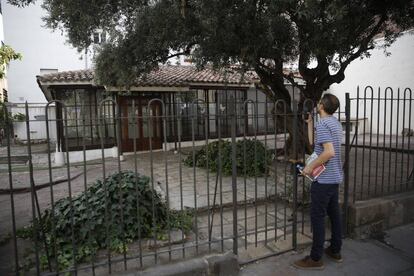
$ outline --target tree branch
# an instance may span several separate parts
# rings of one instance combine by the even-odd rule
[[[297,83],[294,79],[294,76],[289,75],[282,73],[283,77],[287,80],[293,85],[291,86],[297,87],[301,92],[302,93],[304,92],[304,88]]]
[[[349,56],[344,62],[340,61],[341,68],[338,70],[344,72],[346,68],[351,62],[360,57],[362,53],[368,50],[370,50],[374,48],[373,46],[368,46],[370,42],[371,42],[375,35],[377,35],[381,27],[386,20],[387,16],[383,14],[368,36],[363,39],[357,51]]]
[[[307,83],[313,83],[315,78],[316,78],[316,70],[314,69],[310,69],[307,67],[309,58],[308,54],[302,53],[299,56],[298,68],[301,75],[306,82]]]
[[[323,89],[327,89],[331,84],[336,83],[340,83],[345,77],[345,73],[344,75],[345,70],[350,63],[361,56],[365,52],[369,50],[374,49],[374,46],[369,46],[370,42],[371,42],[375,35],[377,35],[382,26],[387,19],[387,15],[383,14],[378,21],[371,31],[361,42],[357,51],[350,55],[345,61],[341,61],[341,57],[339,60],[340,68],[337,73],[333,75],[329,75],[321,80],[321,84],[320,85]]]
[[[188,44],[184,50],[184,51],[173,54],[168,56],[164,58],[159,58],[161,59],[156,60],[156,62],[162,62],[171,58],[180,56],[185,55],[189,55],[191,52],[191,48],[197,43],[191,43],[189,44]]]
[[[259,76],[263,85],[270,87],[273,93],[272,99],[281,99],[285,100],[288,105],[291,101],[289,93],[287,89],[284,84],[283,73],[283,69],[282,64],[278,64],[281,66],[275,66],[275,68],[270,68],[264,64],[258,61],[255,70]]]

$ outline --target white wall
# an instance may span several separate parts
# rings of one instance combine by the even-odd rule
[[[97,149],[93,150],[86,150],[85,153],[86,157],[86,161],[102,159],[102,150],[100,149]],[[69,152],[69,161],[70,163],[74,163],[83,162],[84,160],[83,151],[73,151]],[[109,148],[104,149],[104,154],[105,158],[111,158],[109,157],[117,158],[118,156],[118,149],[115,145],[115,147]],[[66,164],[66,154],[68,153],[63,153],[64,161]]]
[[[16,51],[23,55],[22,61],[15,61],[10,64],[8,74],[9,102],[45,102],[46,100],[36,81],[36,77],[39,73],[41,68],[47,68],[58,69],[59,71],[70,70],[84,69],[85,65],[84,60],[80,60],[81,55],[77,51],[66,42],[66,38],[60,31],[54,32],[43,27],[44,23],[40,17],[45,16],[45,12],[40,6],[42,1],[38,1],[33,5],[21,9],[7,3],[6,1],[2,1],[3,7],[3,15],[5,39],[5,43],[9,45]]]
[[[345,80],[338,84],[332,85],[328,91],[339,98],[344,112],[345,102],[345,93],[349,92],[351,98],[357,97],[357,87],[360,86],[360,97],[364,97],[364,88],[369,85],[374,89],[373,97],[378,98],[378,88],[382,99],[385,95],[385,89],[388,87],[392,88],[394,100],[391,113],[391,100],[387,100],[386,109],[382,100],[378,108],[378,101],[374,99],[372,109],[371,106],[371,101],[359,101],[359,118],[364,117],[364,109],[369,122],[372,122],[372,131],[386,134],[398,132],[400,135],[403,128],[409,128],[414,129],[414,101],[411,101],[411,127],[409,123],[410,116],[409,111],[409,100],[405,101],[405,113],[402,99],[405,88],[411,88],[414,100],[414,29],[405,33],[387,50],[392,54],[387,57],[384,53],[382,49],[374,49],[370,58],[365,58],[361,60],[356,60],[348,66],[345,72]],[[357,102],[352,100],[351,109],[351,117],[356,118],[357,106]],[[371,90],[366,90],[366,96],[371,98]],[[391,93],[388,89],[387,99],[391,99]],[[400,89],[400,101],[396,100],[398,96],[398,89]],[[378,39],[377,43],[381,44],[384,40]],[[378,117],[380,121],[380,127],[377,128]],[[409,98],[408,91],[405,99]],[[403,126],[403,118],[405,118],[405,123]],[[385,121],[386,127],[384,132],[384,123]],[[399,121],[397,125],[397,115]],[[371,119],[371,110],[373,114]]]
[[[0,101],[4,101],[3,89],[7,91],[8,91],[7,78],[5,77],[6,78],[0,79]],[[3,16],[4,15],[0,14],[0,44],[4,43],[4,33],[3,20]],[[7,73],[7,67],[6,69],[6,75]]]
[[[29,108],[30,132],[30,136],[31,140],[42,140],[47,139],[46,123],[45,118],[45,104],[41,105],[30,105]],[[56,126],[55,107],[50,105],[48,114],[49,126],[49,137],[50,141],[56,141]],[[26,141],[27,139],[27,133],[26,122],[13,122],[15,138],[19,140]],[[25,106],[23,104],[19,104],[19,105],[11,107],[12,114],[18,114],[16,113],[26,114],[25,110]]]

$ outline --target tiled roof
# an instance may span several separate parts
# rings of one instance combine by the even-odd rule
[[[224,71],[217,71],[211,68],[205,68],[199,71],[195,66],[167,65],[161,65],[158,69],[154,70],[148,74],[140,76],[134,83],[133,86],[138,87],[146,87],[150,86],[157,87],[181,87],[193,85],[226,84],[246,86],[259,81],[259,78],[255,72],[250,70],[243,74],[235,68],[231,68]],[[94,71],[90,69],[88,70],[84,70],[64,71],[37,76],[37,79],[40,85],[46,84],[50,85],[69,84],[83,84],[87,83],[94,84]],[[287,70],[283,70],[285,74],[301,79],[300,73]]]
[[[38,81],[43,82],[57,83],[57,84],[61,83],[74,82],[92,82],[93,78],[94,78],[94,74],[93,70],[74,70],[72,71],[65,71],[53,73],[46,74],[38,76],[37,77]]]
[[[233,84],[249,85],[252,81],[246,75],[242,75],[240,72],[230,69],[226,72],[219,72],[207,67],[199,71],[195,66],[160,66],[158,70],[155,70],[146,75],[141,76],[135,83],[135,86],[180,86],[197,83],[214,84],[222,84],[226,83]]]
[[[226,73],[207,68],[200,70],[193,66],[181,66],[163,65],[148,74],[141,76],[135,81],[134,86],[185,86],[193,84],[222,84],[226,83],[231,84],[248,85],[255,80],[248,74],[242,74],[235,70],[229,69]],[[73,71],[65,71],[37,76],[37,78],[40,83],[57,84],[68,83],[93,82],[94,76],[93,70],[77,70]]]

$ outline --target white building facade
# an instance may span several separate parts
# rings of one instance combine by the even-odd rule
[[[371,57],[353,61],[345,71],[345,79],[339,84],[332,85],[327,92],[334,94],[338,97],[341,103],[342,111],[345,111],[345,93],[350,93],[350,98],[357,98],[359,89],[359,97],[368,99],[351,100],[351,119],[360,118],[365,118],[366,122],[365,128],[366,132],[371,131],[374,133],[387,134],[401,134],[404,128],[414,129],[414,44],[414,29],[405,32],[386,50],[391,54],[387,56],[382,48],[377,48],[371,52]],[[383,37],[376,40],[379,46],[383,43]],[[373,93],[370,88],[365,88],[371,85]],[[363,127],[359,127],[360,134]]]
[[[23,57],[21,61],[17,61],[10,64],[8,71],[9,102],[16,103],[21,103],[27,101],[31,103],[41,103],[46,101],[36,82],[36,75],[41,74],[41,70],[47,72],[51,70],[58,71],[74,70],[85,68],[85,57],[66,42],[66,36],[59,31],[54,32],[44,27],[44,23],[41,18],[46,15],[41,6],[42,1],[38,1],[24,8],[20,8],[13,6],[3,0],[3,17],[4,23],[5,43],[10,46],[17,52],[21,53]]]

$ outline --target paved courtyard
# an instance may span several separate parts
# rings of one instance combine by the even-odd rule
[[[232,248],[233,216],[232,204],[233,200],[231,176],[220,176],[204,169],[188,167],[181,162],[191,153],[191,149],[185,149],[180,153],[172,151],[165,152],[159,151],[153,152],[152,159],[150,153],[140,153],[136,155],[125,155],[125,160],[120,163],[114,158],[105,158],[105,172],[106,176],[121,170],[135,170],[135,156],[137,163],[137,171],[142,174],[153,177],[154,186],[169,202],[170,208],[178,210],[182,208],[197,208],[194,231],[185,237],[180,231],[172,244],[164,244],[159,248],[159,252],[165,252],[172,248],[180,249],[183,245],[187,247],[186,257],[213,251],[229,250]],[[236,223],[239,235],[240,258],[246,260],[291,248],[292,218],[292,207],[280,198],[291,193],[292,176],[290,163],[278,159],[273,165],[269,175],[265,177],[237,177],[238,218]],[[350,156],[350,195],[355,188],[357,197],[362,198],[379,193],[382,189],[384,193],[413,188],[409,175],[414,159],[411,149],[413,142],[407,151],[372,149],[361,147],[351,149]],[[55,201],[68,196],[69,184],[67,167],[53,167],[52,172],[52,180],[57,184],[49,186],[50,177],[46,161],[45,145],[34,145],[33,150],[34,154],[34,182],[39,188],[36,193],[41,211],[50,207],[52,193]],[[14,190],[14,205],[17,229],[29,224],[32,218],[32,200],[30,190],[30,175],[24,162],[15,162],[13,166],[12,180]],[[103,178],[103,165],[101,160],[87,162],[85,167],[82,163],[70,165],[70,186],[74,197],[98,180]],[[5,148],[0,148],[0,155],[3,161],[0,165],[0,236],[4,237],[11,232],[11,209],[8,168],[4,161]],[[298,209],[298,234],[300,243],[309,242],[310,230],[307,210]],[[145,241],[144,251],[147,255],[142,262],[144,266],[153,265],[153,250],[149,247],[150,241]],[[12,149],[15,155],[26,155],[27,147],[20,146]],[[305,200],[302,187],[307,183],[299,179],[299,201]],[[175,250],[172,259],[183,258],[183,250]],[[160,253],[160,261],[169,262],[169,253]],[[129,254],[139,254],[137,246],[131,245]],[[137,265],[136,259],[130,261],[132,266]],[[209,237],[214,242],[208,247]],[[196,249],[197,240],[200,245]]]
[[[184,159],[187,156],[171,152],[160,152],[153,152],[152,164],[151,162],[150,153],[141,153],[136,155],[138,164],[137,169],[138,173],[150,176],[152,171],[154,182],[154,187],[166,197],[167,192],[171,209],[192,208],[205,209],[209,206],[226,206],[232,203],[232,182],[230,176],[217,177],[215,173],[208,173],[205,169],[189,167],[179,162],[180,158]],[[284,193],[286,180],[291,182],[290,165],[284,162],[278,162],[277,189],[275,185],[275,177],[271,175],[267,177],[249,178],[237,177],[237,193],[238,201],[252,201],[271,197],[278,193]],[[30,173],[17,167],[12,173],[13,189],[27,188],[14,193],[14,202],[16,222],[18,228],[28,224],[32,218],[31,208],[32,204],[30,189]],[[70,184],[73,197],[78,195],[97,180],[103,178],[103,166],[101,162],[91,161],[86,164],[86,171],[83,164],[74,164],[70,166]],[[51,187],[45,187],[36,191],[41,211],[49,207],[51,202],[51,190],[55,201],[68,195],[69,188],[67,167],[52,168],[52,181],[62,182]],[[9,187],[9,177],[7,171],[2,171],[0,179],[0,187],[1,191],[0,198],[0,232],[4,234],[11,231],[11,209]],[[105,160],[105,172],[107,176],[121,170],[135,170],[134,155],[126,155],[119,169],[117,159],[109,158]],[[43,167],[38,166],[34,171],[34,180],[36,187],[49,183],[49,171]],[[217,187],[217,196],[214,202],[214,192]]]

